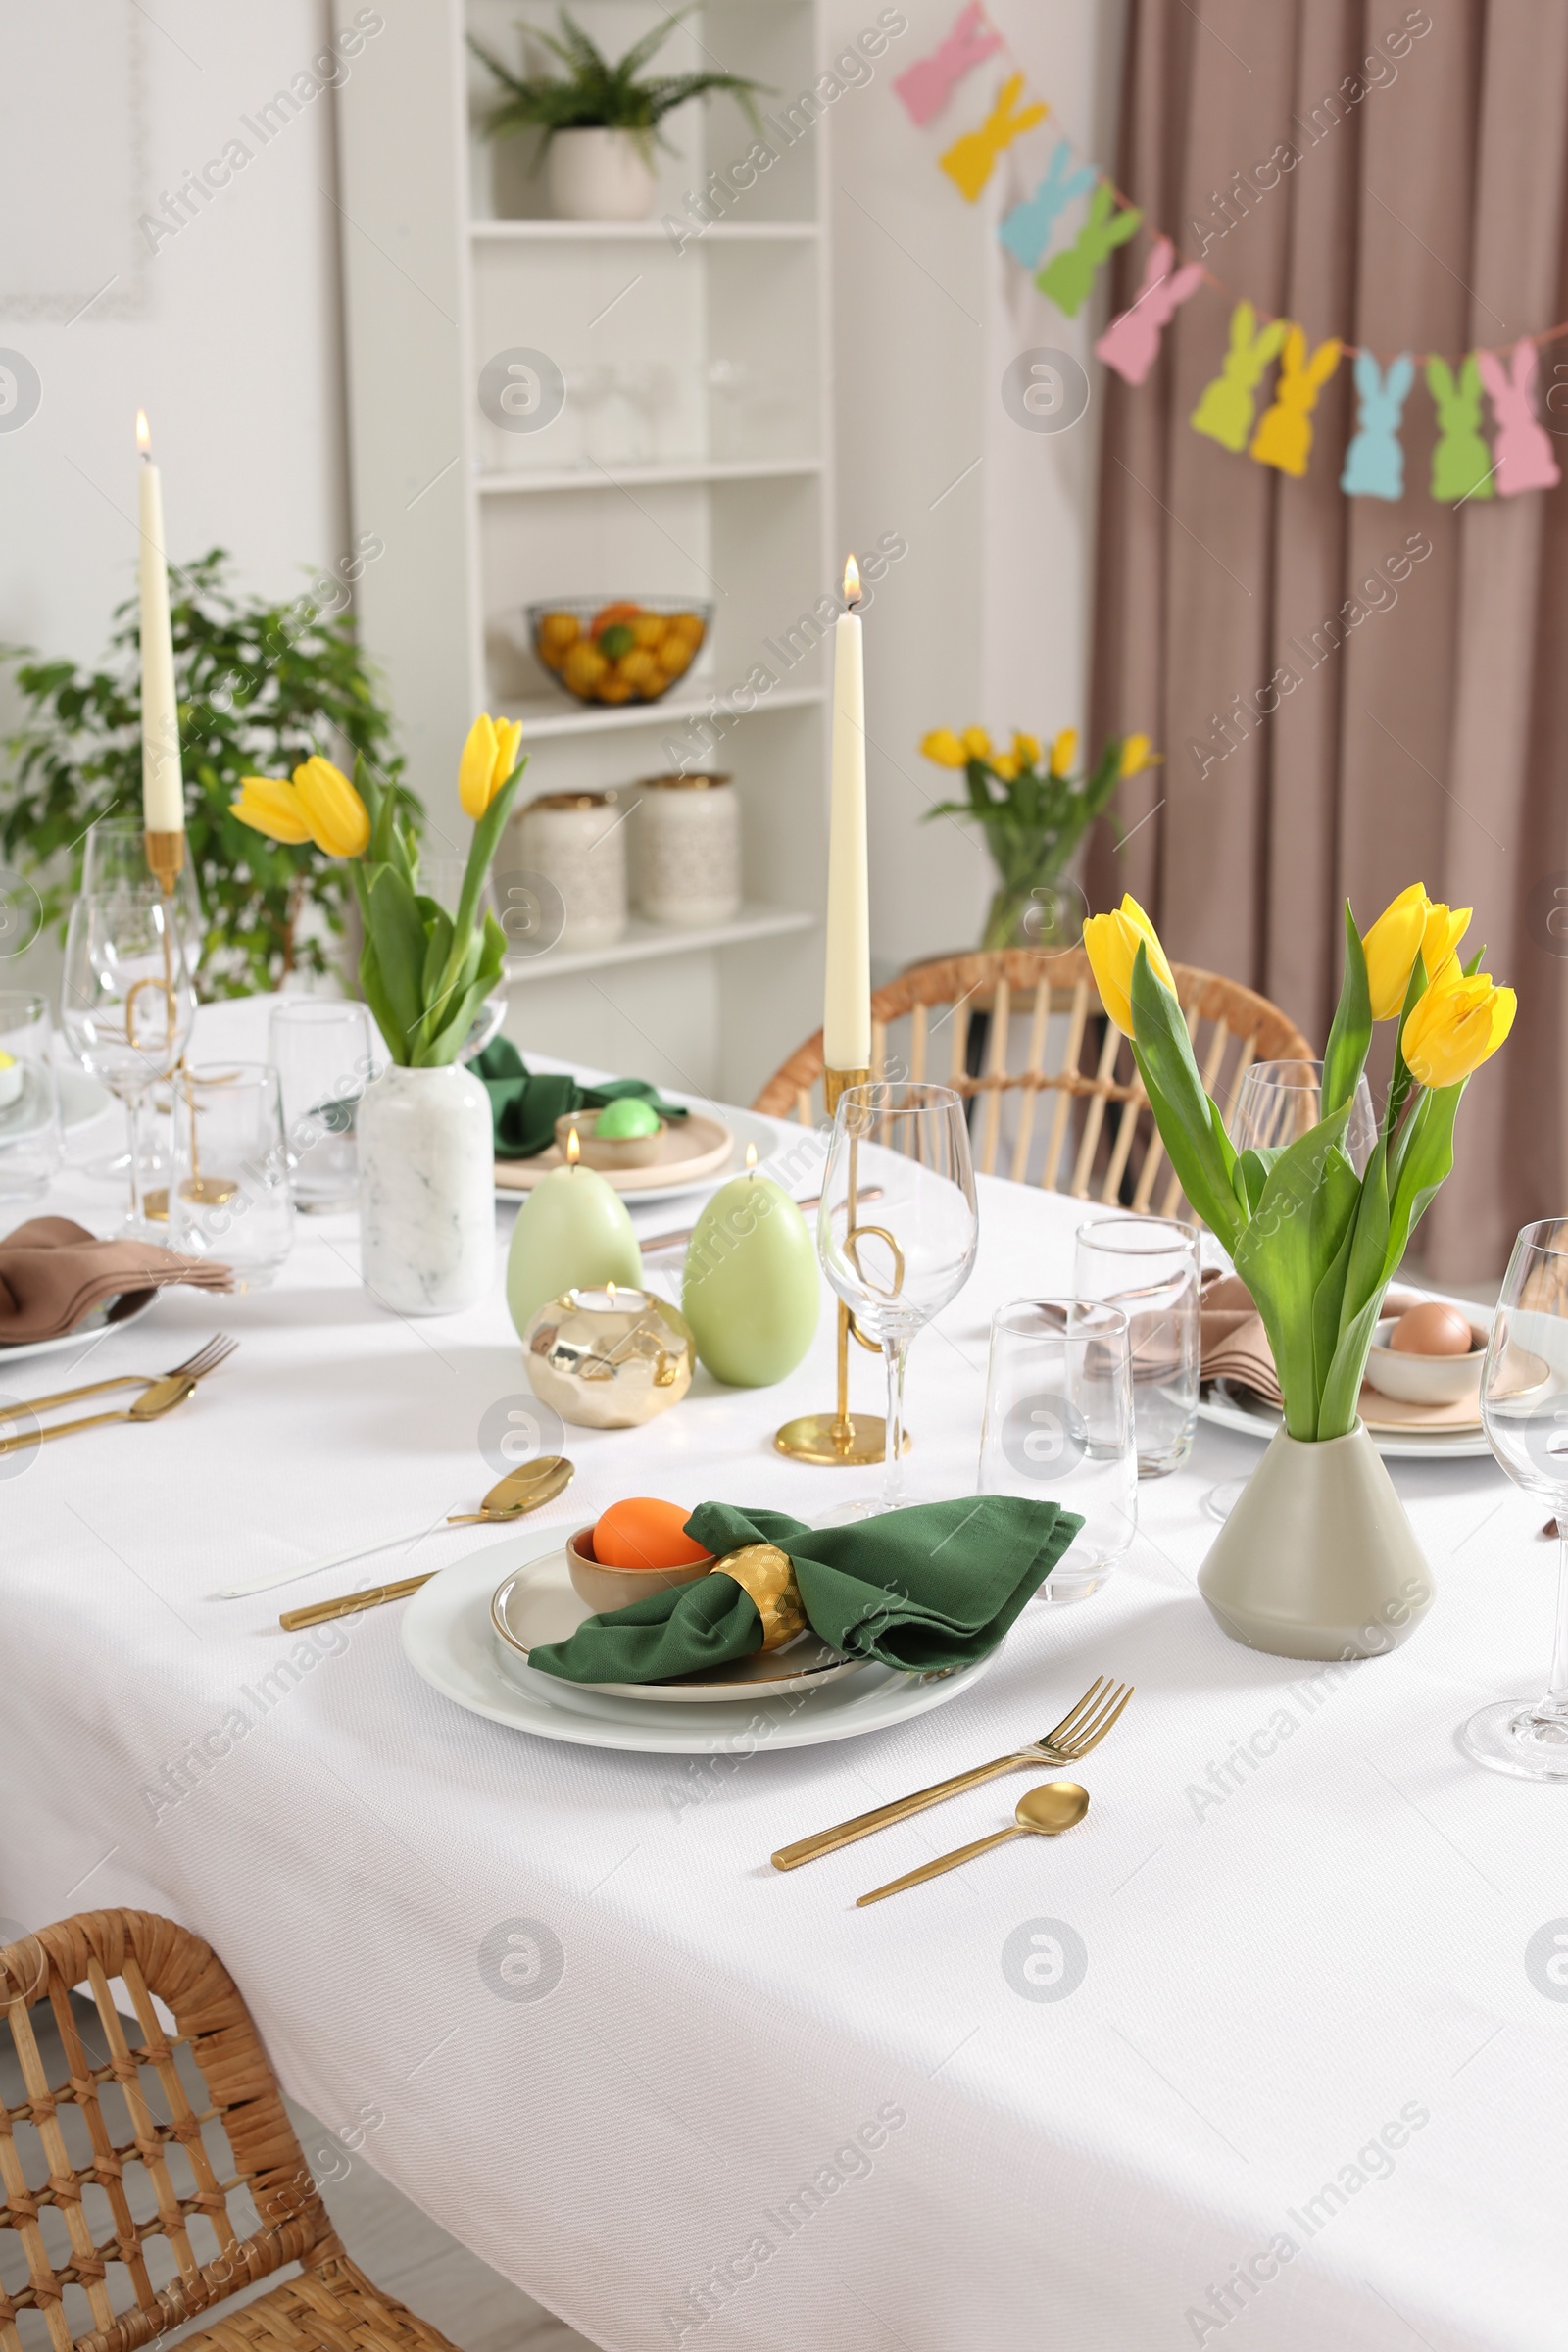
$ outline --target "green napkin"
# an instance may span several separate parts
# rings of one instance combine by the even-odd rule
[[[1064,1553],[1084,1522],[1052,1501],[970,1496],[916,1506],[846,1527],[816,1530],[784,1513],[708,1502],[694,1511],[685,1531],[716,1556],[757,1542],[775,1544],[790,1555],[810,1625],[822,1639],[847,1655],[872,1658],[904,1671],[920,1673],[969,1664],[993,1649]],[[564,1679],[589,1683],[660,1681],[749,1656],[760,1645],[761,1624],[754,1602],[728,1576],[713,1575],[586,1620],[567,1641],[532,1648],[529,1664]]]
[[[584,1088],[568,1073],[530,1073],[513,1042],[498,1037],[468,1066],[484,1085],[491,1101],[497,1159],[531,1157],[548,1150],[555,1140],[555,1122],[562,1114],[602,1108],[613,1101],[629,1097],[646,1101],[656,1113],[666,1120],[686,1118],[686,1107],[664,1101],[651,1083],[633,1078],[615,1079],[596,1088]]]

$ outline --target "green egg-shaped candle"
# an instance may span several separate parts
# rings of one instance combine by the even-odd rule
[[[700,1362],[720,1382],[739,1387],[766,1386],[781,1380],[802,1361],[814,1336],[820,1306],[820,1284],[815,1249],[808,1226],[793,1199],[766,1178],[751,1174],[732,1180],[712,1198],[696,1224],[684,1265],[682,1310],[692,1330]]]
[[[640,1250],[624,1202],[617,1192],[593,1170],[580,1164],[554,1169],[525,1198],[514,1227],[508,1257],[507,1290],[509,1311],[520,1337],[539,1305],[572,1288],[600,1288],[609,1283],[639,1289],[643,1280]]]
[[[593,1130],[594,1138],[602,1140],[630,1140],[657,1134],[661,1124],[659,1115],[645,1100],[625,1096],[612,1101],[597,1113]]]

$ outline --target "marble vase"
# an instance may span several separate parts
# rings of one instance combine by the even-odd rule
[[[404,1315],[453,1313],[472,1304],[487,1293],[493,1278],[496,1229],[493,1128],[488,1095],[466,1067],[411,1068],[392,1065],[368,1089],[359,1105],[357,1123],[363,1281],[379,1302]]]

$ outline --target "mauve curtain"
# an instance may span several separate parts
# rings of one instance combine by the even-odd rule
[[[1154,913],[1170,955],[1246,980],[1276,1000],[1321,1046],[1333,1008],[1348,895],[1363,927],[1409,879],[1477,912],[1467,946],[1488,943],[1487,968],[1520,993],[1513,1039],[1473,1083],[1460,1115],[1457,1168],[1426,1218],[1418,1248],[1432,1275],[1460,1283],[1499,1273],[1520,1223],[1568,1209],[1564,1089],[1568,973],[1568,489],[1443,507],[1429,497],[1435,409],[1420,370],[1404,411],[1405,495],[1397,502],[1344,496],[1338,485],[1355,408],[1348,358],[1319,398],[1309,472],[1294,480],[1194,433],[1187,419],[1226,350],[1230,295],[1301,321],[1311,345],[1338,334],[1380,357],[1508,344],[1568,318],[1564,151],[1568,141],[1568,6],[1502,0],[1130,0],[1118,178],[1124,190],[1225,284],[1201,289],[1179,313],[1142,390],[1102,370],[1104,406],[1091,734],[1147,726],[1167,761],[1122,791],[1123,823],[1142,826],[1119,859],[1097,840],[1089,879],[1097,907],[1127,887]],[[1568,465],[1568,339],[1542,350],[1537,401]],[[1117,258],[1116,307],[1137,295],[1149,240],[1142,234]]]

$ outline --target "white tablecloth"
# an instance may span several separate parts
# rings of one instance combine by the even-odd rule
[[[1485,1698],[1535,1690],[1549,1653],[1554,1560],[1535,1506],[1487,1462],[1396,1468],[1441,1591],[1428,1625],[1393,1658],[1311,1674],[1225,1641],[1195,1592],[1208,1483],[1250,1466],[1256,1447],[1205,1429],[1187,1471],[1142,1490],[1140,1537],[1110,1589],[1077,1609],[1030,1611],[977,1690],[902,1730],[840,1745],[690,1763],[535,1742],[444,1702],[403,1661],[395,1606],[318,1633],[311,1668],[262,1683],[299,1644],[275,1629],[277,1607],[345,1588],[361,1571],[225,1605],[216,1587],[457,1507],[490,1482],[474,1435],[488,1406],[526,1384],[499,1290],[465,1317],[410,1324],[379,1311],[358,1284],[353,1222],[308,1220],[275,1290],[226,1303],[175,1294],[92,1355],[93,1369],[159,1369],[221,1327],[242,1349],[172,1421],[46,1447],[0,1492],[0,1915],[30,1926],[96,1904],[141,1903],[191,1924],[228,1958],[289,2088],[335,2131],[376,2115],[362,2154],[482,2256],[604,2345],[828,2352],[1147,2352],[1200,2343],[1333,2352],[1539,2352],[1564,2340],[1568,1987],[1544,1958],[1568,1911],[1568,1792],[1490,1777],[1456,1752],[1453,1727]],[[1136,1681],[1133,1708],[1085,1771],[1094,1810],[1068,1838],[1016,1844],[913,1894],[857,1913],[856,1892],[1004,1821],[1023,1783],[1003,1783],[796,1875],[768,1869],[774,1845],[1042,1733],[1099,1671]],[[767,1446],[780,1419],[832,1401],[830,1321],[805,1368],[771,1392],[720,1392],[701,1374],[688,1401],[641,1433],[571,1435],[579,1478],[552,1515],[574,1526],[626,1491],[759,1501],[810,1515],[856,1476],[786,1464]],[[1076,1205],[983,1179],[980,1253],[971,1284],[912,1354],[907,1410],[924,1471],[971,1482],[991,1309],[1011,1295],[1067,1288]],[[500,1998],[496,1957],[517,1921],[564,1966],[543,1998]],[[12,1395],[65,1385],[59,1355],[8,1373]],[[255,1011],[203,1014],[226,1052]],[[869,1406],[878,1375],[866,1358],[853,1376]]]

